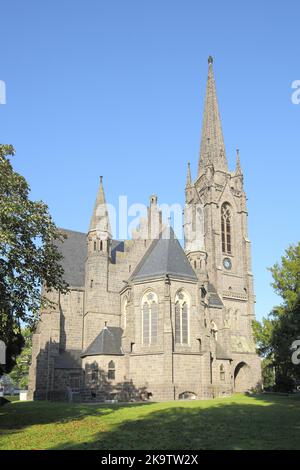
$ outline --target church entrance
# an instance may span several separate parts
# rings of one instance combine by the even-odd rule
[[[251,382],[251,376],[250,367],[244,362],[240,362],[236,367],[234,373],[234,391],[237,392],[244,392],[248,390]]]

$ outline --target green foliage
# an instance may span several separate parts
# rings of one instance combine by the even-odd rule
[[[263,318],[262,323],[258,322],[256,320],[252,322],[253,331],[253,335],[256,342],[259,354],[263,357],[271,353],[271,339],[274,326],[274,320]]]
[[[274,280],[272,285],[277,293],[282,297],[283,301],[282,305],[275,307],[267,319],[263,319],[262,323],[254,322],[253,326],[254,336],[256,340],[259,354],[264,358],[264,385],[269,386],[271,377],[275,368],[275,379],[276,377],[275,389],[282,391],[291,391],[300,380],[300,366],[293,364],[291,358],[292,354],[291,345],[300,335],[300,242],[295,246],[290,246],[286,251],[285,255],[281,259],[281,264],[276,263],[270,270]]]
[[[65,238],[55,225],[48,211],[48,207],[41,201],[33,201],[29,199],[30,188],[24,177],[14,171],[9,158],[15,154],[14,148],[9,145],[0,145],[0,338],[7,343],[7,361],[6,372],[10,371],[23,345],[20,322],[24,322],[33,326],[36,321],[40,309],[50,304],[45,294],[53,289],[63,293],[68,291],[67,286],[62,278],[63,271],[60,264],[61,256],[57,247],[57,243]],[[44,288],[41,295],[42,284]]]
[[[300,337],[300,300],[298,300],[296,304],[290,307],[286,307],[277,314],[277,320],[274,326],[272,337],[272,345],[274,362],[276,370],[276,388],[279,390],[290,390],[294,388],[295,383],[300,382],[300,365],[293,364],[291,359],[292,353],[291,347],[293,342]]]
[[[16,363],[14,367],[10,373],[9,376],[15,385],[22,389],[26,389],[28,385],[28,375],[31,358],[32,346],[32,333],[29,328],[25,328],[21,330],[25,343],[20,355],[16,359]]]
[[[286,250],[285,255],[281,259],[281,264],[276,263],[270,270],[273,277],[273,281],[272,285],[276,293],[282,297],[286,306],[291,307],[297,302],[300,294],[300,241],[296,246],[292,245]]]
[[[268,358],[264,358],[262,361],[262,377],[265,390],[269,390],[274,388],[275,384],[275,371],[273,363],[273,360],[272,360]]]
[[[15,365],[17,356],[19,355],[24,345],[24,339],[21,332],[21,329],[18,322],[9,314],[7,308],[7,311],[0,311],[0,338],[4,341],[7,346],[6,353],[6,365],[0,365],[0,376],[4,373],[10,371],[13,367]]]

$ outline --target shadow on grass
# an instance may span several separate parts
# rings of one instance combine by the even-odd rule
[[[73,422],[82,420],[88,416],[102,417],[123,408],[145,406],[149,403],[113,404],[114,405],[101,404],[69,404],[62,402],[37,401],[35,402],[27,402],[9,403],[4,407],[0,407],[0,436],[11,435],[19,432],[23,429],[33,425],[62,424],[66,424],[69,422]]]
[[[153,411],[149,408],[149,413],[134,420],[128,420],[117,424],[108,431],[95,433],[93,441],[82,443],[71,442],[53,448],[63,449],[126,450],[198,450],[221,449],[229,450],[254,449],[300,449],[300,401],[294,399],[274,397],[257,396],[249,398],[244,404],[233,401],[213,402],[209,408],[201,407],[201,402],[184,405],[178,403],[163,410]]]
[[[229,398],[206,401],[159,403],[106,404],[88,405],[44,402],[29,402],[9,404],[0,409],[0,435],[15,439],[23,438],[26,443],[26,428],[36,425],[66,424],[67,428],[62,432],[67,432],[71,439],[59,444],[59,438],[51,444],[47,443],[49,431],[47,428],[35,431],[42,437],[44,433],[43,442],[39,441],[38,448],[66,449],[123,450],[198,450],[221,449],[300,449],[300,399],[267,395],[259,395],[254,397],[234,396]],[[90,423],[84,418],[95,417]],[[55,427],[51,433],[56,434]]]

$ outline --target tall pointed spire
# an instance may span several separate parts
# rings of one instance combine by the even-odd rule
[[[188,163],[187,174],[186,183],[186,187],[187,187],[191,186],[192,182],[191,176],[190,163],[189,161]]]
[[[198,176],[206,165],[209,159],[216,169],[220,169],[227,170],[227,164],[225,152],[225,147],[220,117],[215,84],[213,68],[213,58],[209,55],[208,62],[208,75],[206,91],[204,113],[203,117],[202,130],[201,144],[198,169]]]
[[[100,176],[100,183],[98,192],[93,212],[90,224],[89,232],[94,231],[98,231],[98,237],[104,239],[111,238],[111,230],[109,218],[105,196],[103,184],[103,178],[104,177]]]

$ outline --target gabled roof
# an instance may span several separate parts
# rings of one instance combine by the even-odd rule
[[[213,284],[209,283],[208,286],[208,299],[209,305],[210,307],[219,308],[221,309],[223,307],[223,303],[216,290]]]
[[[58,369],[76,369],[81,368],[81,351],[79,350],[67,350],[62,352],[56,357],[55,358],[55,368]]]
[[[87,256],[87,234],[80,232],[64,229],[59,229],[68,237],[62,242],[56,242],[59,252],[63,255],[63,259],[60,262],[64,270],[63,279],[72,287],[84,287],[85,283],[85,264]],[[124,241],[112,240],[111,245],[111,251],[112,261],[115,262],[116,254],[117,251],[124,251]]]
[[[112,240],[111,245],[111,258],[113,263],[116,263],[116,252],[124,252],[125,245],[124,247],[124,241]]]
[[[122,336],[123,330],[118,327],[108,327],[106,326],[95,339],[81,355],[81,357],[91,356],[98,355],[123,355],[122,346]]]
[[[130,281],[139,281],[158,278],[169,275],[182,279],[197,281],[197,277],[179,242],[176,238],[173,229],[170,227],[166,227],[160,235],[158,239],[154,240],[138,265],[130,277]]]
[[[63,257],[61,264],[64,270],[63,278],[71,287],[83,287],[85,284],[85,264],[87,253],[87,249],[86,234],[79,232],[63,229],[59,229],[68,236],[63,243],[59,242],[56,242],[59,250]]]

